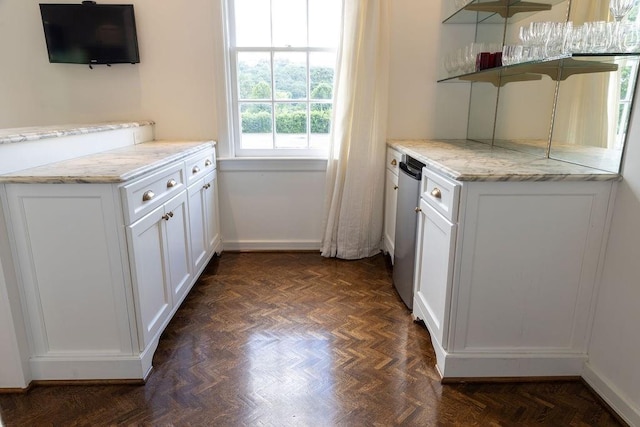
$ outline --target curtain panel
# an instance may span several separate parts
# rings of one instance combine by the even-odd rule
[[[330,148],[327,171],[324,222],[325,228],[322,247],[322,256],[349,259],[364,258],[378,253],[381,247],[383,220],[384,172],[389,73],[388,30],[388,0],[344,0],[341,43],[338,49]]]

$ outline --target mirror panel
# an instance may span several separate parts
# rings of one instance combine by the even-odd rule
[[[558,95],[556,118],[552,136],[550,157],[612,172],[619,172],[622,155],[630,113],[639,61],[637,57],[599,57],[604,62],[614,62],[619,68],[614,72],[573,75],[561,84]],[[575,59],[587,61],[597,59],[593,57]]]
[[[541,157],[546,155],[551,127],[552,113],[556,84],[551,78],[545,75],[541,80],[526,82],[519,82],[509,83],[501,87],[499,105],[496,117],[496,128],[494,145],[500,147],[522,151]]]
[[[536,155],[579,164],[615,173],[619,172],[640,62],[640,45],[633,54],[606,53],[586,55],[582,52],[573,52],[573,59],[559,62],[563,75],[558,82],[543,73],[540,80],[508,83],[498,87],[491,83],[477,82],[471,84],[470,103],[467,133],[469,139]],[[575,27],[591,21],[613,21],[609,8],[609,0],[569,0],[553,5],[551,10],[537,13],[516,15],[503,25],[482,23],[477,25],[475,42],[496,43],[503,36],[504,44],[516,44],[520,42],[518,34],[521,26],[527,26],[531,22],[553,21],[557,22],[572,21]],[[624,18],[623,22],[635,22],[640,6],[636,5]],[[576,62],[582,61],[591,67],[580,67],[579,73],[572,74],[571,67],[576,67]]]

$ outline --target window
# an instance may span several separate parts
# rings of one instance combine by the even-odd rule
[[[632,100],[634,93],[634,89],[636,85],[635,79],[637,75],[638,63],[638,59],[633,59],[629,58],[621,63],[620,82],[620,89],[618,111],[618,119],[616,129],[616,134],[615,143],[613,148],[617,150],[622,150],[626,138],[626,133],[629,123],[630,113]],[[627,22],[638,22],[637,18],[639,10],[639,6],[635,4],[626,17]]]
[[[232,133],[236,156],[324,156],[327,152],[331,117],[336,55],[341,19],[341,0],[228,0],[229,43],[228,48],[230,71]]]

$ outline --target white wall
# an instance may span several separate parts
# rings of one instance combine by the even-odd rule
[[[467,108],[469,93],[469,85],[465,83],[437,84],[437,78],[443,77],[442,54],[460,47],[473,40],[474,32],[471,25],[441,25],[441,1],[405,0],[390,0],[390,69],[388,137],[393,138],[462,138],[466,137]]]
[[[624,179],[620,184],[617,192],[606,256],[589,351],[589,363],[585,374],[589,382],[614,406],[621,412],[625,414],[628,422],[633,425],[640,425],[640,266],[638,255],[640,251],[640,109],[636,103],[623,167]],[[636,97],[636,102],[640,102],[640,98]]]
[[[3,55],[0,70],[0,128],[63,123],[85,123],[115,120],[153,119],[157,121],[157,134],[163,138],[213,138],[216,129],[215,92],[213,76],[214,60],[214,2],[207,0],[192,0],[188,2],[141,0],[131,1],[135,8],[141,60],[139,65],[123,64],[95,66],[92,71],[88,66],[72,64],[52,64],[48,62],[38,0],[0,0],[0,51]],[[123,3],[119,0],[105,0],[100,3]],[[80,3],[67,0],[61,2]]]
[[[326,161],[320,160],[275,160],[267,161],[245,160],[224,160],[219,163],[220,176],[219,187],[219,204],[223,228],[224,250],[276,250],[280,249],[319,250],[321,243]]]

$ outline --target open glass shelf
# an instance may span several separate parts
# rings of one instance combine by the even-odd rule
[[[563,2],[567,0],[537,0],[533,1],[511,0],[473,0],[462,8],[456,11],[442,22],[448,24],[467,24],[486,23],[503,24],[505,18],[512,18],[517,15],[516,20],[521,20],[534,13],[549,10],[555,5]]]
[[[492,68],[475,72],[461,74],[441,79],[439,82],[454,81],[488,82],[497,87],[513,82],[540,80],[545,74],[555,81],[562,81],[575,74],[613,72],[619,70],[616,62],[627,57],[638,57],[640,54],[604,53],[596,54],[576,54],[550,58],[545,60],[526,62],[511,65]]]

